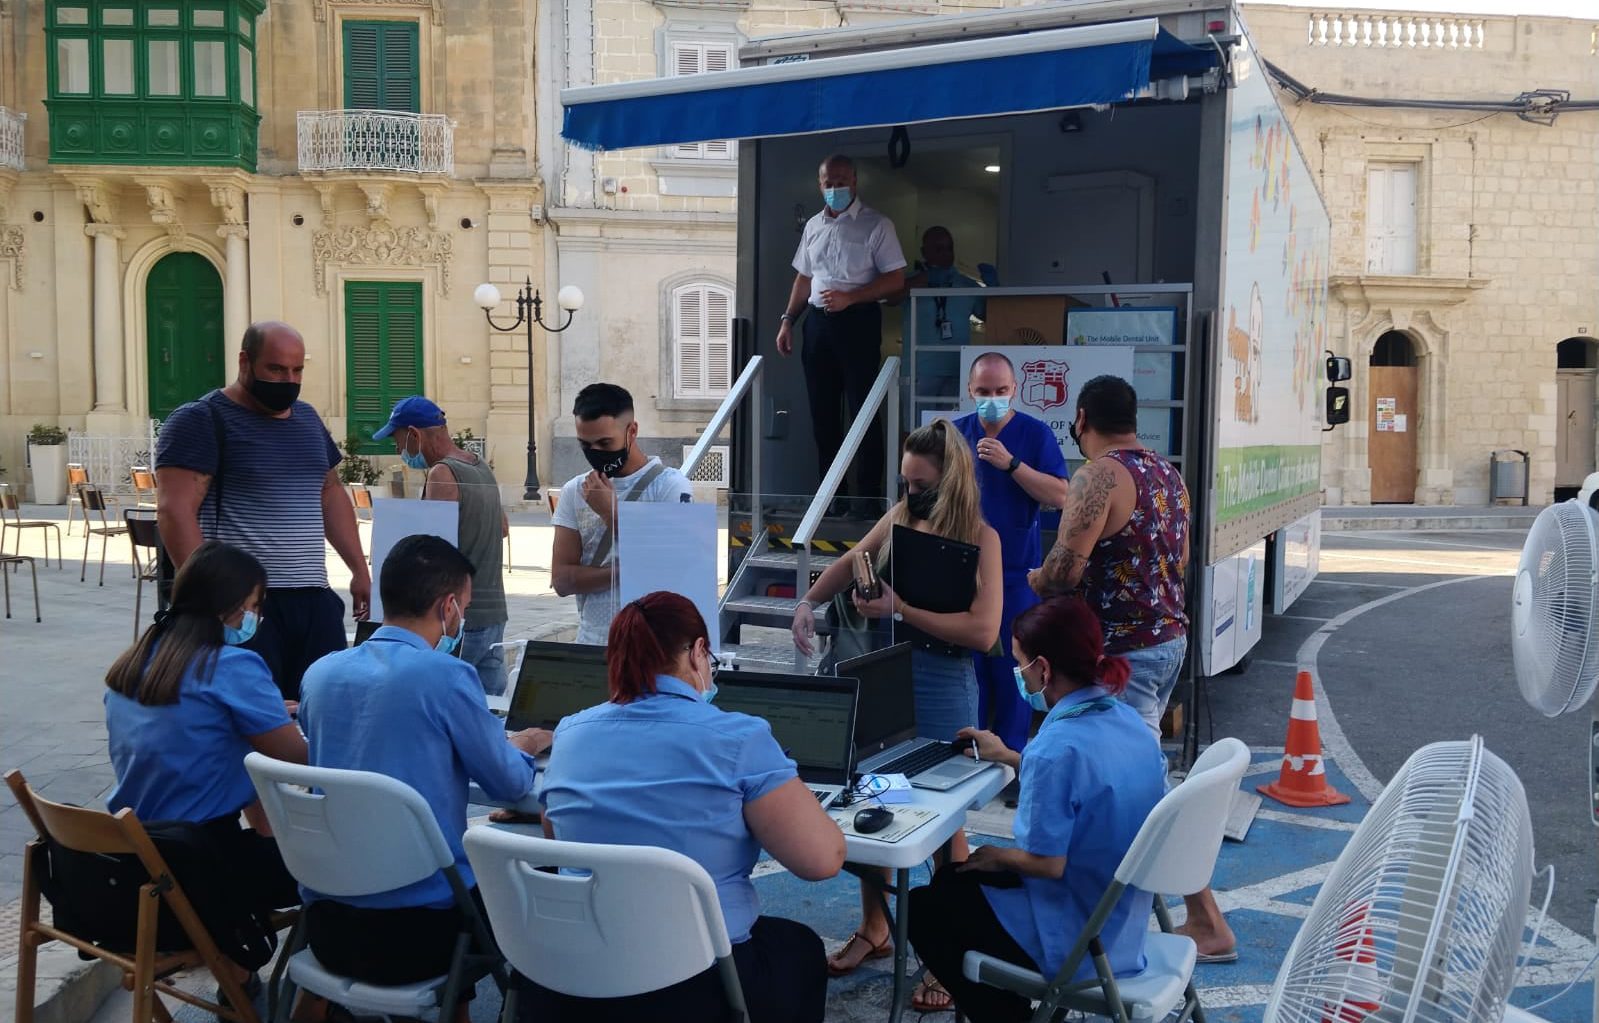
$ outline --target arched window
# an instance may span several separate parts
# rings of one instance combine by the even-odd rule
[[[1416,358],[1413,344],[1408,336],[1398,331],[1388,331],[1379,337],[1374,347],[1370,360],[1370,366],[1412,367],[1416,365]]]
[[[1557,349],[1557,369],[1590,369],[1599,368],[1599,348],[1592,339],[1581,337],[1572,337],[1559,342]]]
[[[673,289],[671,296],[671,329],[674,372],[673,395],[677,398],[719,399],[725,395],[731,384],[732,354],[732,291],[726,287],[708,282],[691,282]]]

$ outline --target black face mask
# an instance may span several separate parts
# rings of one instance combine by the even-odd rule
[[[939,492],[937,487],[932,487],[916,493],[908,493],[905,499],[907,512],[913,519],[924,520],[929,519],[938,501]]]
[[[1081,436],[1076,428],[1075,420],[1068,424],[1068,434],[1073,443],[1081,450]]]
[[[301,390],[301,383],[289,381],[264,381],[252,375],[247,389],[253,398],[264,407],[273,412],[281,412],[290,408],[298,398]]]
[[[600,450],[584,447],[582,453],[592,468],[611,478],[617,477],[630,456],[630,446],[625,446],[621,451]]]

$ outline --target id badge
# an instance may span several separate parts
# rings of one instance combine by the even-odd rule
[[[948,342],[952,341],[954,336],[953,325],[950,321],[946,320],[938,323],[939,332],[941,340]]]

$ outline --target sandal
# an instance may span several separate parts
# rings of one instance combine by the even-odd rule
[[[885,938],[881,944],[874,945],[857,930],[840,949],[827,957],[827,966],[829,974],[836,977],[846,975],[854,971],[865,961],[886,958],[893,954],[892,937]],[[866,948],[866,952],[850,962],[845,962],[851,949],[858,942]]]
[[[919,983],[912,996],[911,1006],[914,1011],[926,1013],[952,1011],[954,1007],[953,998],[946,988],[934,978],[927,976]]]

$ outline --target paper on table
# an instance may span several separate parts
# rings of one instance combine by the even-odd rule
[[[672,591],[689,599],[699,610],[707,626],[713,651],[719,651],[717,572],[717,507],[707,503],[666,503],[641,501],[617,503],[618,533],[615,558],[618,569],[618,607],[654,591]]]
[[[379,584],[384,561],[395,544],[405,537],[416,535],[436,535],[453,544],[458,543],[459,505],[452,501],[388,498],[372,502],[371,565],[372,588],[370,620],[383,621]]]
[[[898,804],[911,802],[914,796],[914,790],[906,775],[898,774],[871,774],[863,776],[861,780],[861,789],[868,797],[884,803]]]

